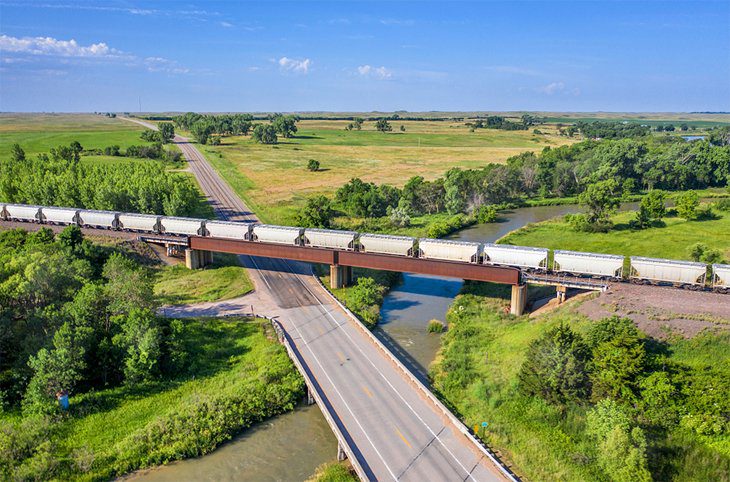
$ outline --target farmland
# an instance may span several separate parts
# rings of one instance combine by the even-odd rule
[[[298,124],[299,131],[294,138],[280,139],[280,143],[274,146],[257,144],[248,137],[225,137],[220,146],[201,146],[208,158],[236,191],[246,199],[264,221],[276,223],[292,222],[294,215],[306,198],[319,194],[331,195],[337,188],[353,177],[359,177],[365,180],[402,186],[411,176],[420,175],[427,179],[435,179],[451,167],[478,168],[488,163],[503,163],[508,157],[527,151],[541,151],[544,147],[570,144],[572,140],[555,135],[555,129],[548,126],[540,126],[541,134],[535,134],[531,131],[507,131],[482,129],[472,132],[461,122],[429,121],[392,121],[393,132],[384,133],[374,130],[374,122],[366,122],[361,131],[345,131],[348,121],[325,120],[302,120]],[[316,172],[307,171],[307,163],[310,158],[320,162],[321,168]],[[399,130],[403,124],[405,132]]]
[[[124,149],[131,145],[139,145],[143,143],[139,137],[144,128],[138,125],[98,115],[88,114],[1,114],[0,119],[0,156],[5,158],[9,155],[12,145],[16,143],[20,144],[28,155],[33,155],[46,152],[51,148],[77,141],[86,149],[95,148],[103,149],[108,146],[117,145]]]

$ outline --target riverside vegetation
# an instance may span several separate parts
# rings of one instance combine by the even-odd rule
[[[449,329],[442,339],[442,349],[431,371],[434,388],[470,427],[488,421],[488,428],[479,435],[515,467],[516,472],[532,480],[604,480],[621,481],[664,480],[724,480],[730,472],[730,403],[726,395],[730,390],[730,336],[726,331],[702,333],[691,339],[671,336],[665,340],[651,339],[637,329],[631,320],[613,317],[594,323],[568,306],[534,320],[504,314],[509,298],[509,287],[467,282],[448,313]]]
[[[293,408],[303,392],[303,382],[267,323],[254,320],[171,320],[156,316],[157,303],[148,271],[122,251],[88,242],[77,227],[69,227],[56,236],[46,228],[31,234],[19,229],[0,232],[0,345],[0,474],[3,479],[29,480],[110,478],[140,468],[207,453],[252,423]],[[70,409],[61,411],[55,397],[68,393]]]

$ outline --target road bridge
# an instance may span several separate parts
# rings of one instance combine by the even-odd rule
[[[256,290],[269,292],[276,305],[266,314],[281,324],[291,349],[318,400],[318,405],[338,436],[342,450],[352,462],[362,480],[398,480],[481,481],[516,480],[515,476],[454,417],[377,339],[322,286],[311,270],[311,265],[284,259],[244,256],[243,261],[249,271]],[[176,135],[175,142],[189,162],[190,168],[221,219],[256,221],[255,216],[187,139]],[[151,128],[155,126],[138,120],[133,120]]]

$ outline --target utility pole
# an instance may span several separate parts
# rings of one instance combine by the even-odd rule
[[[139,109],[139,110],[140,115],[142,111],[141,104],[141,96],[138,97]]]

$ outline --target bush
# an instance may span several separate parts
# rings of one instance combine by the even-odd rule
[[[720,211],[729,212],[730,212],[730,198],[726,199],[723,199],[719,200],[714,203],[714,208]]]
[[[579,401],[587,399],[589,391],[589,379],[587,365],[590,359],[590,353],[581,336],[571,330],[568,325],[562,324],[547,331],[539,338],[531,343],[528,349],[525,360],[520,370],[519,377],[521,390],[526,394],[532,396],[539,396],[551,403],[558,404],[564,404],[570,401]]]
[[[481,205],[476,211],[476,220],[479,224],[492,223],[496,221],[497,217],[497,210],[495,206],[491,205]]]
[[[442,321],[434,319],[429,321],[427,329],[428,334],[429,333],[442,333],[444,332],[446,328],[445,324]]]
[[[308,170],[314,172],[318,171],[320,168],[320,162],[314,159],[310,159],[308,162],[307,167]]]
[[[359,316],[368,327],[372,328],[379,322],[380,316],[380,305],[382,304],[386,287],[377,283],[372,277],[360,277],[354,286],[348,289],[347,294],[347,304],[349,308]]]
[[[694,191],[688,191],[679,195],[676,200],[676,210],[679,216],[685,219],[690,220],[695,219],[697,215],[697,209],[699,205],[699,195]]]
[[[459,214],[443,220],[438,220],[429,225],[427,231],[427,237],[432,238],[441,238],[458,230],[469,224],[469,219],[463,215]]]

